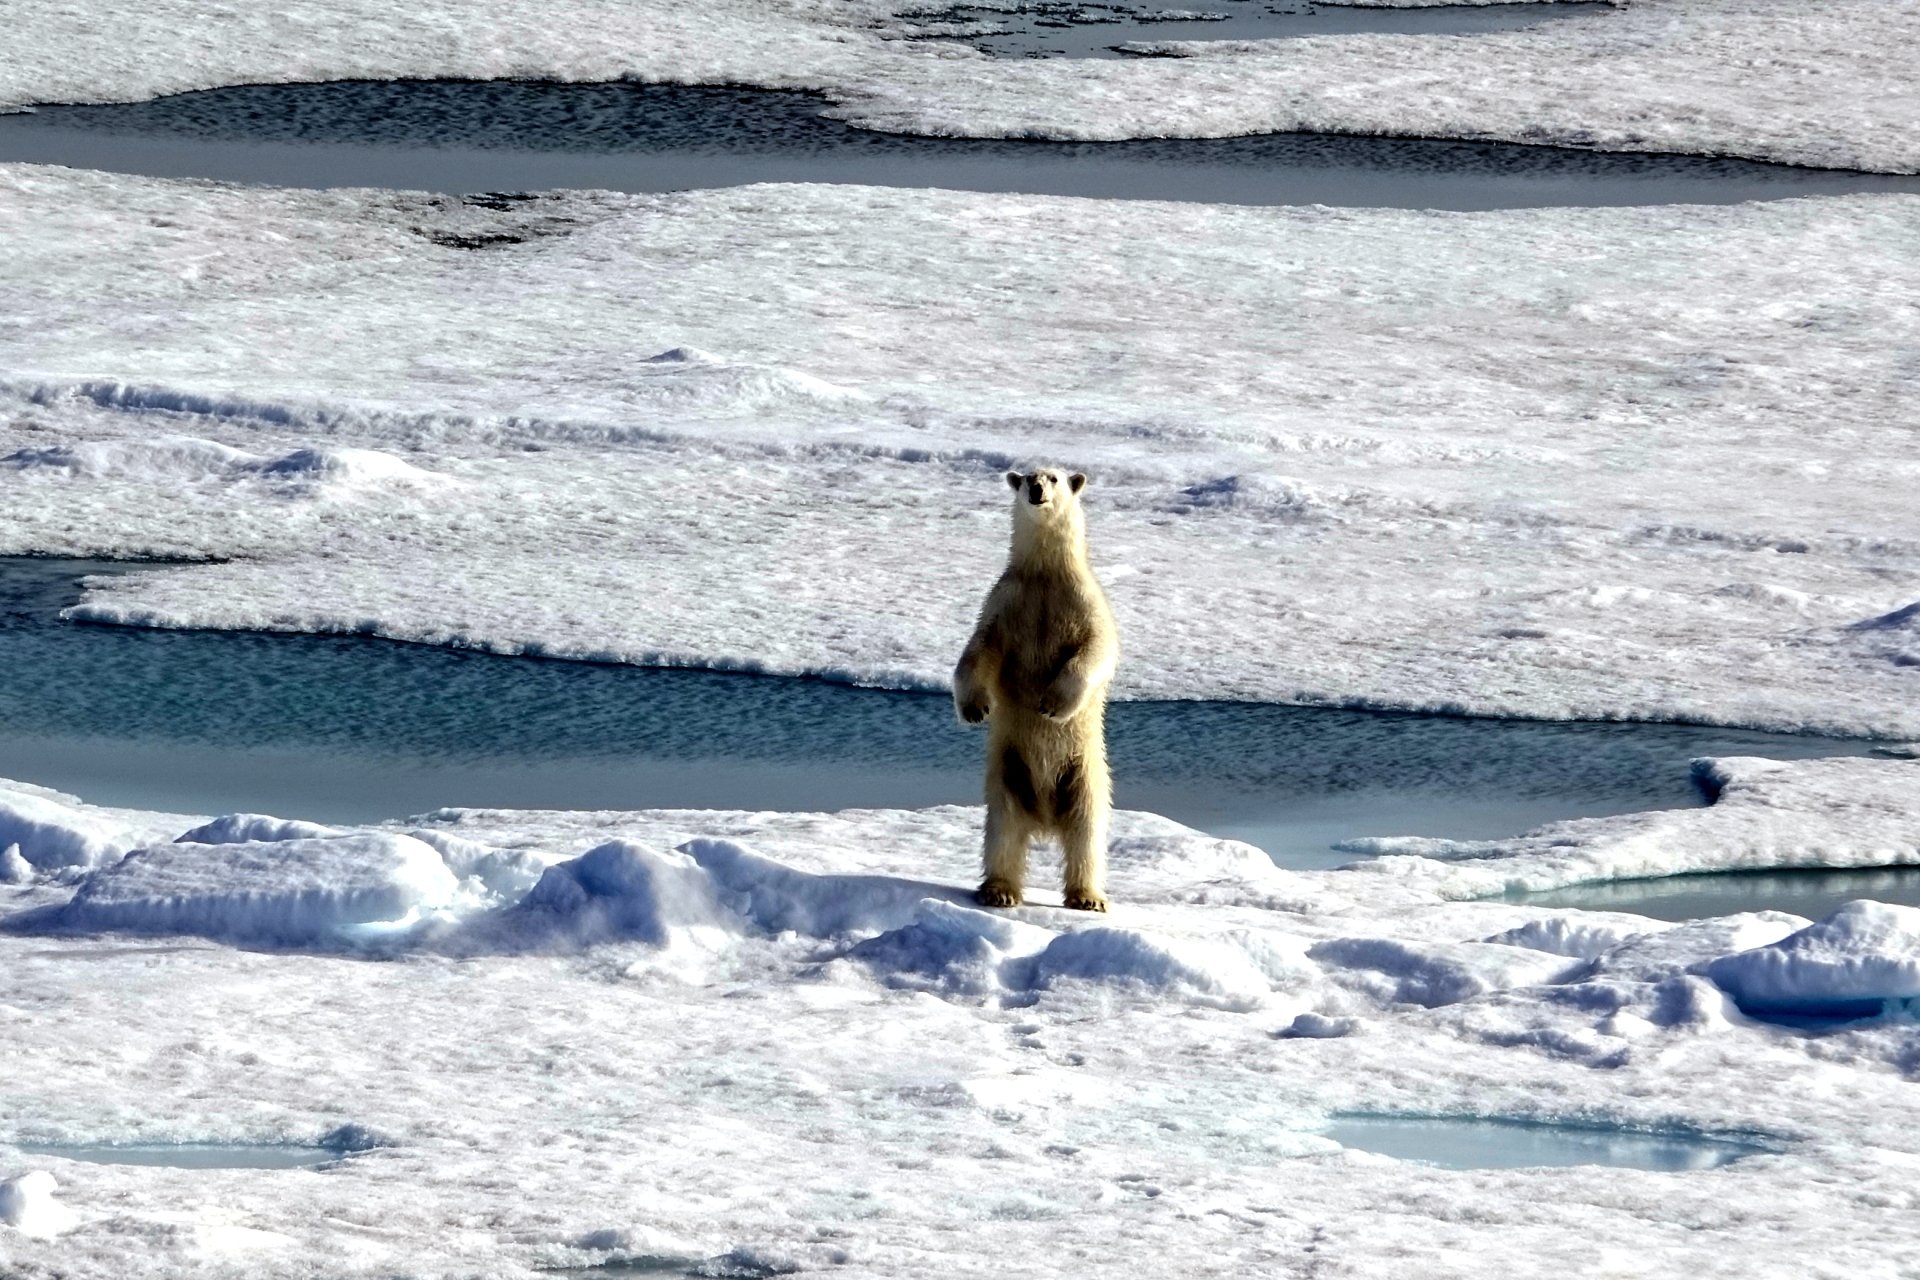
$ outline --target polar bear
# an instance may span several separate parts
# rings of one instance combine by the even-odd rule
[[[1055,835],[1064,849],[1064,898],[1067,908],[1106,911],[1103,887],[1112,788],[1104,740],[1105,699],[1118,657],[1117,633],[1108,602],[1089,565],[1080,497],[1085,475],[1042,469],[1005,477],[1015,494],[1010,560],[981,609],[977,626],[957,665],[953,680],[956,711],[965,723],[989,722],[985,791],[987,809],[983,879],[975,898],[985,906],[1007,907],[1021,904],[1029,843],[1037,835]]]

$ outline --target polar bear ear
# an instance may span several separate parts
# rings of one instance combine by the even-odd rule
[[[1072,491],[1077,494],[1083,489],[1087,482],[1087,476],[1083,473],[1076,472],[1069,476],[1069,483]]]
[[[1017,490],[1021,488],[1025,482],[1025,478],[1020,474],[1016,472],[1009,472],[1005,477],[1010,488]]]

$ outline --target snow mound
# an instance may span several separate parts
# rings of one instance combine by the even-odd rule
[[[267,815],[251,814],[229,814],[195,827],[177,837],[175,843],[211,845],[239,843],[261,843],[308,839],[322,839],[345,834],[341,829],[301,820],[281,819]]]
[[[1271,989],[1266,977],[1241,950],[1209,940],[1173,937],[1120,928],[1092,927],[1057,936],[1033,961],[1031,984],[1036,989],[1049,989],[1064,981],[1120,982],[1236,1009],[1252,1009],[1267,997]]]
[[[679,848],[707,872],[737,911],[758,928],[771,932],[790,931],[811,937],[823,938],[896,928],[915,919],[922,899],[942,895],[958,900],[971,897],[959,889],[891,876],[864,874],[818,874],[797,870],[756,853],[731,840],[698,838]]]
[[[1345,985],[1354,987],[1384,1004],[1415,1004],[1429,1009],[1458,1003],[1490,993],[1557,982],[1584,967],[1563,957],[1523,947],[1486,943],[1418,943],[1383,937],[1334,938],[1313,946],[1307,954]]]
[[[697,348],[678,347],[647,359],[637,367],[625,390],[628,400],[672,407],[719,407],[749,411],[789,407],[837,409],[868,402],[868,396],[796,369],[781,366],[731,362]]]
[[[49,1172],[37,1170],[0,1182],[0,1221],[28,1236],[51,1238],[70,1228],[76,1216],[54,1199],[55,1180]]]
[[[467,930],[462,943],[516,950],[577,950],[608,943],[636,942],[671,955],[716,954],[745,940],[791,937],[837,942],[840,956],[866,967],[881,982],[898,988],[964,995],[1044,992],[1072,982],[1118,984],[1221,1007],[1246,1008],[1265,1000],[1276,982],[1314,972],[1298,951],[1238,931],[1218,939],[1200,939],[1100,926],[1068,932],[1010,914],[977,910],[965,888],[882,874],[805,871],[783,864],[727,839],[700,838],[668,851],[625,839],[608,840],[576,858],[549,866],[525,898]],[[1030,915],[1049,923],[1067,913],[1035,907]]]
[[[1664,982],[1725,955],[1775,943],[1806,925],[1805,919],[1782,912],[1766,911],[1696,920],[1631,936],[1592,961],[1589,976],[1613,982]]]
[[[429,484],[441,478],[408,463],[396,456],[379,450],[360,448],[299,448],[279,457],[262,461],[254,469],[261,475],[299,489],[309,491],[326,490],[337,491],[402,485],[415,486]]]
[[[533,889],[497,920],[509,943],[525,947],[580,948],[613,941],[636,941],[667,950],[685,945],[715,949],[730,935],[788,932],[821,939],[901,928],[916,921],[920,902],[934,892],[958,896],[960,891],[889,876],[809,873],[776,862],[729,840],[705,838],[687,842],[669,853],[623,839],[604,842],[579,857],[547,868]]]
[[[97,866],[115,860],[149,837],[149,832],[105,813],[62,802],[53,794],[15,784],[0,784],[0,849],[12,849],[16,858],[40,871]]]
[[[405,836],[364,832],[329,837],[217,844],[173,843],[136,850],[118,863],[88,875],[69,902],[12,922],[22,931],[181,933],[264,946],[300,946],[365,939],[411,926],[428,914],[456,906],[458,882],[432,847]]]
[[[96,479],[109,478],[178,481],[219,477],[257,467],[259,456],[209,440],[186,436],[164,436],[145,440],[96,441],[21,449],[0,459],[0,464],[24,471],[50,470]]]
[[[1643,935],[1644,929],[1585,921],[1569,916],[1555,916],[1536,920],[1482,939],[1484,943],[1524,948],[1573,959],[1596,959]]]
[[[712,878],[690,857],[679,851],[659,851],[623,839],[603,843],[578,857],[547,868],[531,891],[498,919],[509,940],[523,949],[579,949],[615,941],[637,941],[661,948],[692,945],[715,950],[740,929],[740,918],[719,901]]]
[[[1053,937],[1048,931],[1005,916],[926,897],[916,904],[912,922],[858,942],[847,955],[872,967],[882,980],[893,986],[976,995],[1003,987],[1008,958],[1041,952]]]
[[[28,883],[35,875],[33,865],[27,862],[21,852],[18,844],[10,844],[0,851],[0,884],[18,885]]]
[[[1729,994],[1744,1012],[1797,1014],[1811,1016],[1870,1016],[1900,1003],[1920,999],[1920,909],[1856,900],[1821,921],[1768,946],[1721,957],[1705,966],[1705,975]]]
[[[363,490],[400,487],[419,488],[445,479],[379,449],[301,447],[272,458],[192,436],[165,436],[156,438],[93,441],[18,450],[0,459],[0,464],[25,472],[52,472],[94,480],[115,480],[170,487],[189,483],[265,481],[294,496],[338,495]]]
[[[439,831],[415,828],[405,834],[433,848],[455,876],[498,902],[512,902],[520,899],[533,888],[554,860],[551,856],[525,849],[499,849]]]

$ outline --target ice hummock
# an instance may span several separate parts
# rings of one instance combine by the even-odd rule
[[[1769,945],[1717,958],[1703,970],[1748,1013],[1852,1017],[1870,1016],[1907,1007],[1920,1000],[1920,909],[1857,900],[1809,927]]]
[[[137,849],[82,879],[69,902],[15,926],[65,932],[121,931],[151,935],[188,934],[268,946],[305,946],[345,937],[409,929],[426,916],[455,906],[460,884],[431,847],[405,836],[370,832],[319,837],[207,844],[174,842]]]

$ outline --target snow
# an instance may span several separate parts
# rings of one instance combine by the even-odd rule
[[[172,818],[84,805],[73,797],[28,783],[0,780],[0,866],[6,869],[10,882],[24,880],[28,873],[22,870],[61,872],[109,863],[164,830]]]
[[[9,56],[0,68],[0,107],[38,102],[131,100],[223,84],[399,77],[541,78],[753,85],[823,91],[833,113],[870,128],[944,135],[1104,139],[1310,130],[1473,137],[1615,149],[1733,154],[1816,165],[1911,172],[1920,166],[1920,142],[1909,125],[1920,113],[1920,79],[1912,74],[1920,11],[1910,0],[1639,0],[1514,32],[1465,37],[1392,35],[1173,44],[1163,50],[1184,56],[1116,61],[992,60],[961,44],[906,40],[941,3],[891,4],[878,0],[656,0],[643,5],[485,0],[420,5],[392,0],[320,0],[208,10],[187,0],[103,0],[85,7],[34,5],[10,16]]]
[[[1870,196],[1737,206],[1438,215],[1392,210],[1246,209],[802,185],[640,197],[570,193],[505,207],[399,194],[250,190],[11,166],[0,183],[0,485],[0,550],[207,561],[96,582],[73,616],[94,622],[356,633],[510,653],[805,675],[900,688],[941,689],[1007,536],[998,470],[1032,460],[1088,470],[1092,549],[1121,621],[1120,697],[1218,697],[1550,718],[1647,718],[1910,739],[1920,734],[1908,611],[1920,596],[1920,456],[1906,424],[1920,324],[1920,199]],[[547,232],[485,252],[445,248],[431,233],[480,221],[504,234],[536,220]]]
[[[1861,900],[1806,928],[1772,944],[1712,960],[1704,973],[1749,1012],[1819,1013],[1840,1010],[1875,1013],[1920,997],[1920,910]]]
[[[200,1273],[216,1257],[259,1277],[394,1274],[427,1266],[504,1276],[645,1260],[683,1270],[792,1267],[857,1277],[920,1273],[1074,1275],[1113,1257],[1152,1258],[1151,1274],[1244,1275],[1327,1255],[1353,1274],[1483,1275],[1489,1230],[1515,1269],[1601,1270],[1617,1249],[1642,1273],[1894,1275],[1913,1248],[1912,1127],[1886,1124],[1913,1085],[1912,1021],[1894,1017],[1811,1031],[1745,1016],[1747,1006],[1911,995],[1920,913],[1858,902],[1818,925],[1765,913],[1676,925],[1449,897],[1405,879],[1353,870],[1299,873],[1148,814],[1116,814],[1112,915],[1094,918],[1038,900],[1010,913],[974,908],[978,808],[803,813],[446,811],[372,828],[332,828],[268,815],[130,815],[164,837],[73,883],[1,889],[0,1175],[8,1177],[0,1269],[141,1277]],[[1347,1151],[1321,1132],[1333,1116],[1352,1114],[1513,1118],[1742,1139],[1762,1152],[1717,1170],[1658,1174],[1592,1166],[1457,1172]],[[354,1151],[316,1170],[218,1170],[85,1163],[16,1148],[211,1142],[286,1143]],[[338,931],[349,884],[386,887],[362,917],[440,904],[376,939]],[[1799,804],[1841,832],[1872,814],[1838,786],[1801,782]],[[457,887],[482,861],[520,877],[511,893]],[[60,1179],[60,1236],[43,1237],[49,1176]],[[1742,769],[1727,766],[1720,804],[1739,803]],[[72,822],[107,813],[67,797]]]
[[[57,1182],[51,1174],[37,1169],[0,1182],[0,1221],[27,1236],[49,1238],[57,1236],[71,1225],[73,1214],[53,1197]]]

